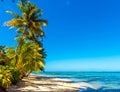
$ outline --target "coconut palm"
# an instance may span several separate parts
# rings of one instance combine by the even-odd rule
[[[17,67],[19,70],[23,75],[27,75],[33,71],[39,71],[43,70],[45,65],[44,61],[44,57],[43,56],[40,52],[42,52],[43,48],[39,46],[39,45],[32,41],[27,41],[26,43],[23,39],[22,45],[17,47],[17,49],[15,50],[12,48],[7,48],[6,52],[8,57],[12,59],[8,59],[10,60],[9,65],[13,67]],[[14,58],[11,58],[12,57]]]
[[[10,26],[12,28],[18,28],[17,32],[20,33],[18,34],[23,36],[23,39],[27,39],[32,40],[39,44],[40,45],[42,45],[41,40],[42,37],[44,37],[44,33],[42,27],[47,25],[47,21],[44,19],[40,18],[40,17],[42,14],[42,10],[37,8],[35,4],[31,4],[30,2],[26,2],[26,4],[21,4],[23,3],[18,4],[18,6],[21,12],[22,12],[22,16],[20,16],[20,15],[16,13],[11,11],[7,11],[7,13],[11,14],[15,17],[13,19],[7,22],[6,21],[6,25]]]
[[[43,55],[40,53],[38,53],[42,51],[42,47],[38,47],[40,46],[34,42],[26,42],[22,45],[21,52],[19,55],[20,59],[19,57],[19,63],[18,61],[17,67],[19,67],[22,63],[22,70],[26,73],[24,74],[28,74],[27,75],[33,71],[40,71],[44,69],[44,64],[45,66]]]
[[[42,27],[47,25],[47,21],[43,19],[40,18],[41,14],[42,14],[42,10],[38,9],[35,4],[31,4],[30,2],[27,2],[24,4],[21,3],[17,5],[22,13],[22,15],[21,16],[16,13],[15,13],[11,11],[6,11],[9,13],[15,16],[14,17],[14,18],[6,23],[6,25],[10,26],[12,28],[17,28],[17,32],[18,34],[16,38],[17,42],[18,40],[18,44],[16,48],[17,49],[9,48],[6,51],[7,54],[6,54],[9,58],[10,62],[9,64],[14,67],[17,67],[20,71],[22,73],[26,75],[27,73],[27,75],[32,71],[39,71],[44,69],[44,64],[45,66],[44,59],[46,55],[43,48],[41,40],[42,40],[42,37],[44,37],[44,33],[42,29]]]

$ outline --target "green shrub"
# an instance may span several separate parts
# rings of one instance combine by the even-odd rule
[[[16,84],[20,79],[19,80],[20,73],[18,69],[16,68],[14,68],[10,67],[9,69],[13,76],[12,80],[12,84]]]
[[[6,66],[6,69],[10,70],[10,71],[12,74],[13,78],[11,80],[12,84],[15,84],[20,80],[19,75],[20,77],[20,73],[18,69],[13,67]]]
[[[0,64],[0,87],[7,88],[11,85],[11,81],[13,77],[12,74],[8,68],[7,70],[5,66],[1,66]]]
[[[0,87],[7,88],[12,84],[16,84],[20,79],[19,78],[20,74],[18,69],[16,68],[11,67],[7,66],[4,66],[0,65]]]

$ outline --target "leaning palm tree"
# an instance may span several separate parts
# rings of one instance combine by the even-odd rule
[[[10,26],[12,28],[17,28],[17,32],[18,34],[16,38],[17,42],[18,40],[18,44],[16,48],[17,49],[8,48],[6,53],[10,59],[10,65],[14,67],[14,66],[18,68],[19,69],[21,73],[25,74],[25,75],[30,73],[32,71],[39,71],[44,69],[44,64],[45,66],[44,60],[46,53],[45,55],[44,50],[42,44],[42,38],[44,37],[44,33],[42,29],[42,27],[47,25],[47,21],[43,19],[40,18],[41,14],[42,14],[42,10],[38,9],[35,4],[31,4],[30,2],[26,2],[24,5],[21,3],[17,5],[22,13],[22,15],[21,16],[16,13],[15,13],[11,11],[7,11],[7,13],[9,13],[13,15],[14,17],[13,19],[7,22],[6,21],[6,25]]]
[[[19,62],[17,63],[17,67],[23,68],[22,69],[23,71],[23,73],[24,71],[26,75],[28,75],[33,71],[39,71],[43,70],[45,65],[44,60],[44,58],[42,54],[38,52],[41,52],[43,48],[42,47],[38,47],[40,46],[34,42],[28,41],[29,42],[25,42],[22,46],[21,51],[19,55]],[[22,67],[21,66],[22,64]]]
[[[47,21],[44,19],[40,18],[40,17],[42,14],[42,10],[37,8],[35,4],[31,4],[30,2],[26,2],[25,4],[20,3],[19,5],[18,3],[18,6],[20,10],[22,13],[21,17],[20,15],[16,13],[11,11],[7,11],[7,13],[11,14],[15,17],[13,19],[7,22],[6,21],[6,25],[10,26],[12,28],[18,28],[17,32],[20,33],[18,34],[23,36],[23,39],[27,39],[35,41],[35,42],[41,46],[42,44],[42,37],[44,37],[44,33],[42,27],[47,25]]]
[[[15,50],[12,48],[7,48],[6,53],[7,53],[6,55],[10,58],[9,61],[10,59],[9,65],[13,67],[16,67],[21,73],[21,75],[28,75],[33,71],[39,71],[43,70],[45,65],[44,60],[44,58],[42,54],[40,53],[43,49],[43,48],[39,46],[39,45],[32,41],[27,41],[21,40],[23,41],[21,46],[17,46],[16,50]]]

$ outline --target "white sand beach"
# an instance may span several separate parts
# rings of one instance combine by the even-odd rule
[[[82,82],[80,83],[72,83],[68,80],[66,79],[52,78],[40,76],[31,75],[28,77],[23,79],[18,83],[15,85],[10,86],[10,89],[9,87],[8,92],[44,92],[42,91],[47,92],[45,91],[54,92],[79,92],[79,89],[82,88],[87,88],[87,87],[95,89],[93,86],[87,83]]]

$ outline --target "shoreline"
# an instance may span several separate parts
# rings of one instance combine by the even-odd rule
[[[73,83],[68,79],[55,78],[43,76],[39,75],[40,76],[32,74],[28,77],[26,77],[21,80],[20,81],[20,82],[15,85],[10,86],[10,89],[9,87],[8,92],[40,92],[44,91],[45,92],[45,91],[54,92],[79,92],[81,88],[83,89],[90,88],[95,89],[93,86],[87,83],[83,82],[77,83]]]

